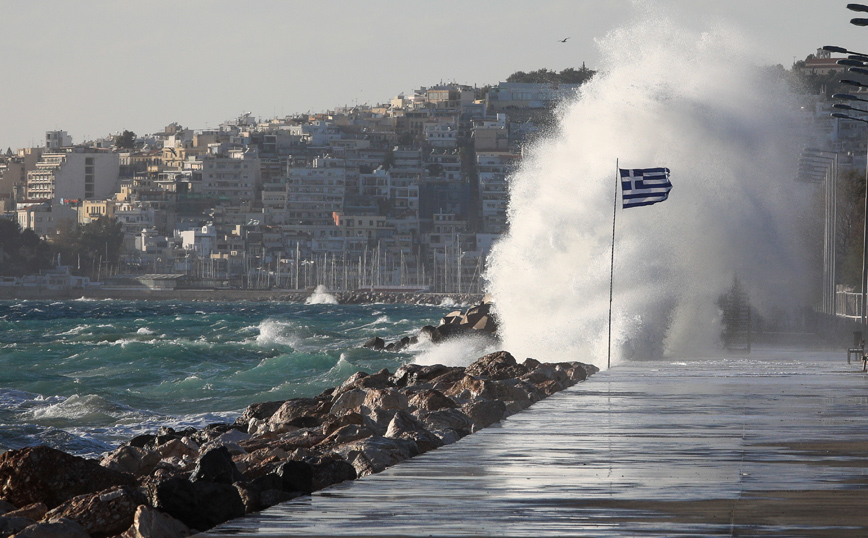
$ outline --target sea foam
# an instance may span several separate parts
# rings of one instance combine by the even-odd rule
[[[657,13],[643,12],[633,24],[614,30],[598,42],[603,58],[598,74],[582,87],[579,95],[558,109],[558,127],[528,151],[519,168],[509,181],[508,233],[495,245],[485,274],[494,298],[504,347],[518,357],[532,357],[544,361],[577,360],[607,366],[609,292],[616,168],[670,167],[673,189],[667,202],[617,212],[612,328],[613,362],[628,357],[656,357],[719,346],[720,322],[717,300],[738,276],[760,313],[791,309],[807,300],[805,257],[795,236],[812,187],[795,183],[795,165],[805,132],[797,132],[799,104],[773,70],[752,65],[753,52],[741,36],[725,28],[683,29]]]

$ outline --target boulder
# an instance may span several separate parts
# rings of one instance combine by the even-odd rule
[[[340,445],[366,438],[375,435],[374,430],[365,425],[347,424],[332,432],[321,444],[324,445]]]
[[[225,446],[213,449],[203,454],[198,460],[190,478],[193,482],[201,480],[217,483],[231,484],[243,480],[244,476],[237,469],[228,450]]]
[[[359,477],[377,473],[395,464],[419,454],[418,448],[413,441],[375,436],[359,441],[337,447],[335,451],[354,467]]]
[[[0,498],[0,515],[3,515],[9,512],[13,511],[17,509],[17,507],[11,503],[5,501]]]
[[[37,446],[17,450],[13,450],[0,454],[0,498],[19,506],[41,502],[46,504],[48,508],[53,508],[78,495],[106,489],[114,486],[135,485],[135,480],[131,475],[104,468],[95,462],[71,455],[46,446]]]
[[[475,432],[501,420],[505,417],[506,411],[506,406],[503,401],[495,400],[479,400],[464,405],[461,409],[464,414],[468,416],[473,423],[472,432]]]
[[[119,538],[183,538],[191,535],[192,531],[185,524],[169,515],[145,505],[141,505],[137,507],[131,527],[121,534]]]
[[[355,468],[349,463],[337,455],[330,455],[311,461],[313,471],[312,482],[312,488],[314,492],[334,484],[350,480],[354,480],[358,477]]]
[[[333,415],[338,416],[351,412],[358,412],[360,407],[364,404],[365,400],[367,394],[365,390],[359,389],[351,389],[337,396],[333,402],[329,413]]]
[[[48,511],[48,507],[43,503],[34,503],[12,511],[5,514],[6,517],[16,517],[27,518],[36,521],[43,519]]]
[[[363,405],[370,409],[398,410],[405,409],[409,406],[407,396],[397,389],[386,389],[371,389],[367,391]]]
[[[261,510],[306,494],[301,491],[288,491],[284,490],[283,479],[273,472],[257,478],[247,484],[242,486],[236,485],[240,490],[242,489],[246,492],[241,496],[245,499],[245,506],[249,506],[248,512]]]
[[[327,416],[332,405],[330,401],[324,401],[313,398],[295,398],[286,401],[278,408],[268,420],[269,423],[276,424],[290,424],[297,427],[307,427],[316,426],[322,423],[322,419]],[[309,419],[307,421],[299,419]]]
[[[301,492],[305,494],[310,494],[313,490],[313,469],[311,465],[305,462],[290,460],[279,465],[273,474],[281,479],[281,490],[289,492]]]
[[[12,538],[90,538],[90,535],[85,531],[83,527],[74,521],[63,518],[36,523],[27,527],[16,534]]]
[[[325,420],[322,426],[322,431],[324,435],[328,436],[337,430],[348,425],[366,426],[373,430],[378,429],[376,423],[369,417],[356,412],[350,412],[338,417],[330,416]]]
[[[114,451],[104,455],[100,462],[103,467],[116,471],[131,474],[137,476],[149,474],[154,469],[161,459],[160,453],[154,450],[150,450],[132,445],[123,445]]]
[[[167,480],[159,482],[149,488],[149,500],[153,507],[169,514],[191,528],[203,531],[231,519],[243,516],[246,509],[237,489],[231,484],[207,482],[203,480],[191,482],[180,477],[174,477]]]
[[[396,387],[407,387],[431,381],[438,377],[450,372],[459,371],[463,373],[464,367],[448,367],[440,364],[432,365],[405,364],[397,369],[391,380]]]
[[[236,419],[235,424],[243,427],[248,425],[251,419],[264,420],[268,419],[286,402],[282,400],[280,401],[274,401],[252,404],[247,407],[241,416]]]
[[[398,411],[394,416],[387,429],[385,437],[390,438],[411,440],[415,442],[421,454],[444,445],[439,437],[427,430],[420,420],[405,411]]]
[[[354,388],[363,389],[382,389],[395,386],[392,381],[390,372],[385,368],[375,374],[368,374],[364,372],[358,372],[346,380],[340,387],[336,388],[332,396],[338,395]]]
[[[448,390],[457,382],[461,380],[465,377],[464,368],[450,370],[432,379],[431,382],[432,388],[439,391],[444,392]]]
[[[483,356],[478,359],[472,364],[466,368],[465,373],[467,375],[498,381],[507,379],[518,378],[528,373],[528,369],[524,366],[517,363],[514,357],[509,353],[505,351],[500,351]]]
[[[364,423],[374,430],[378,436],[384,435],[387,428],[397,410],[393,409],[370,408],[362,407],[362,411],[366,419],[369,419]]]
[[[414,413],[427,430],[434,432],[439,431],[453,430],[459,435],[463,437],[471,433],[473,429],[473,421],[459,409],[444,409],[442,410],[430,412],[426,411],[418,411]]]
[[[413,394],[408,401],[409,405],[421,409],[428,411],[436,411],[441,409],[445,409],[458,407],[457,403],[439,391],[434,389],[424,389]]]
[[[199,446],[190,437],[186,437],[172,439],[160,445],[156,449],[162,459],[177,458],[181,459],[188,458],[197,458],[199,454]]]
[[[16,534],[28,527],[37,523],[37,521],[31,518],[16,516],[2,515],[0,518],[0,537],[7,537]]]
[[[136,508],[147,500],[143,494],[136,489],[127,487],[118,487],[95,493],[78,496],[71,499],[47,513],[45,519],[50,520],[64,518],[77,522],[91,537],[105,537],[114,536],[123,532],[133,524]]]
[[[364,343],[362,347],[375,350],[383,350],[385,347],[385,342],[382,338],[378,337],[373,337]]]
[[[528,399],[528,394],[524,391],[514,386],[501,382],[475,378],[470,376],[465,376],[443,393],[448,396],[454,396],[465,399],[468,394],[472,398],[507,401]]]

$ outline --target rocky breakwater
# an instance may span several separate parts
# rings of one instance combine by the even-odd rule
[[[427,325],[422,327],[417,334],[410,336],[405,336],[398,340],[387,343],[382,337],[376,336],[371,338],[363,344],[363,347],[376,350],[395,351],[400,351],[409,346],[417,343],[422,339],[426,339],[436,344],[454,337],[471,335],[490,339],[494,343],[496,341],[498,326],[495,313],[490,299],[486,298],[481,302],[464,311],[458,310],[449,313],[442,317],[438,326]]]
[[[376,473],[411,457],[453,443],[597,372],[597,367],[576,362],[542,364],[530,358],[519,364],[509,353],[502,351],[484,356],[468,367],[404,365],[393,374],[386,370],[371,374],[359,371],[342,384],[313,397],[253,404],[233,423],[179,431],[164,427],[154,434],[137,436],[96,462],[43,446],[10,451],[0,456],[0,536],[35,537],[50,536],[83,537],[164,538],[186,536],[240,516],[316,491],[335,483]]]

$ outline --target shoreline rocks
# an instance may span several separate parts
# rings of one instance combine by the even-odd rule
[[[530,358],[519,364],[506,350],[484,356],[466,368],[407,364],[392,373],[385,369],[375,373],[357,372],[340,385],[313,397],[252,404],[231,424],[214,424],[201,429],[176,430],[164,427],[153,434],[138,436],[94,462],[44,446],[13,450],[0,455],[0,536],[35,536],[54,531],[74,536],[141,538],[187,536],[236,518],[341,482],[377,473],[402,461],[460,440],[598,372],[596,366],[573,362],[543,364]],[[461,324],[480,324],[465,312]]]

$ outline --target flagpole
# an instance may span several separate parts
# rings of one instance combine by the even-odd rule
[[[610,277],[610,294],[609,301],[608,324],[608,345],[607,368],[611,367],[612,314],[613,292],[614,257],[617,201],[619,161],[616,157],[616,165],[615,182],[613,208],[613,228],[611,254]]]

